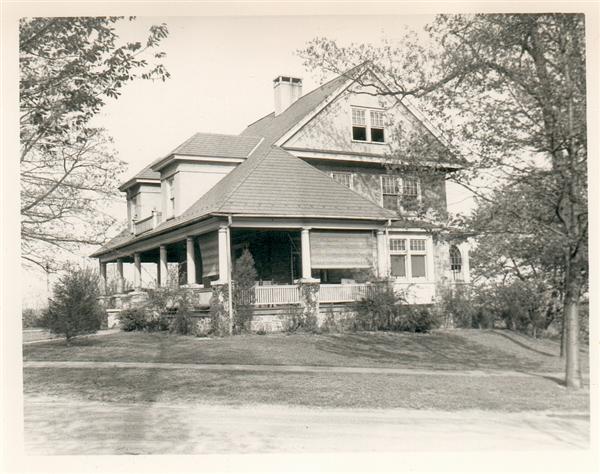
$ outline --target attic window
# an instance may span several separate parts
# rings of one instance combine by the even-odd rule
[[[352,188],[353,180],[353,175],[352,173],[344,172],[332,172],[331,175],[332,178],[339,183],[349,188]]]
[[[366,115],[364,109],[360,109],[352,108],[352,134],[353,140],[362,141],[367,141],[367,136]]]
[[[385,143],[385,135],[384,128],[385,116],[384,111],[380,110],[352,107],[352,139],[355,141],[360,141],[376,143]]]

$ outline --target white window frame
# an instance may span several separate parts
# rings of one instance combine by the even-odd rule
[[[331,179],[333,179],[340,184],[346,186],[346,184],[341,182],[336,179],[335,175],[342,176],[348,176],[348,179],[349,183],[347,187],[351,188],[349,189],[354,189],[354,173],[350,172],[343,172],[334,171],[330,172]]]
[[[387,135],[385,123],[386,123],[385,119],[386,109],[358,106],[351,106],[351,125],[350,129],[351,141],[355,143],[366,143],[378,145],[383,145],[387,144]],[[366,128],[366,140],[358,140],[354,139],[352,127],[356,126]],[[384,141],[373,141],[371,131],[372,128],[383,129],[383,133]],[[382,114],[383,126],[373,126],[372,115],[373,112]],[[354,111],[356,110],[364,111],[364,123],[355,122],[354,117]]]
[[[167,184],[166,193],[167,215],[167,219],[175,217],[175,208],[176,204],[175,197],[175,184],[174,175],[167,177],[166,180],[166,186]]]
[[[387,177],[391,177],[396,179],[397,192],[396,196],[398,202],[395,210],[400,211],[404,213],[410,213],[415,211],[409,211],[405,209],[403,205],[404,187],[404,178],[403,177],[384,174],[380,176],[380,202],[382,207],[384,207],[384,194],[389,195],[393,195],[390,193],[384,193],[384,179]],[[406,179],[412,179],[416,181],[417,186],[417,196],[416,201],[419,205],[422,201],[421,185],[419,177],[406,177]]]
[[[417,283],[422,282],[429,282],[433,281],[433,248],[431,236],[420,234],[390,234],[388,241],[388,267],[390,270],[390,276],[398,281],[403,282]],[[405,255],[405,277],[391,275],[391,255]],[[423,255],[425,258],[425,276],[421,277],[413,277],[412,273],[411,256]],[[417,240],[424,241],[424,250],[413,250],[411,244],[411,240]],[[394,240],[405,240],[404,250],[392,250]]]

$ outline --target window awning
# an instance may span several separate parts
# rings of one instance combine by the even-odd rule
[[[375,239],[371,231],[342,231],[310,230],[311,265],[313,269],[330,269],[369,268],[373,267],[376,260],[374,255],[375,247]]]

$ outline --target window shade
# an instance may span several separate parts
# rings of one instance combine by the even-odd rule
[[[311,264],[312,268],[317,269],[325,269],[372,268],[374,260],[373,257],[375,239],[370,231],[317,231],[313,230],[310,232]]]
[[[200,249],[202,268],[202,277],[214,276],[218,274],[218,237],[217,232],[209,232],[211,233],[200,235],[198,238],[198,242]]]

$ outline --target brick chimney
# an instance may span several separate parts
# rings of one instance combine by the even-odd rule
[[[302,80],[303,79],[289,76],[279,76],[273,80],[274,86],[274,95],[275,115],[277,116],[285,110],[302,95]]]

